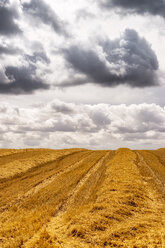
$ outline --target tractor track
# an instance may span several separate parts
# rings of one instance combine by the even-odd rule
[[[165,197],[165,181],[162,181],[164,180],[159,178],[159,174],[155,172],[154,171],[145,160],[143,156],[138,152],[136,150],[137,157],[139,161],[137,164],[143,176],[142,167],[143,165],[144,169],[145,171],[146,169],[148,176],[144,176],[144,179],[147,181],[153,182],[155,185],[158,191]]]
[[[46,229],[49,229],[51,225],[54,225],[54,221],[56,221],[56,218],[61,216],[74,205],[74,201],[82,187],[86,184],[89,179],[99,168],[103,166],[104,162],[108,159],[110,152],[107,152],[106,155],[101,158],[91,167],[89,169],[82,177],[79,181],[76,186],[63,202],[58,206],[56,212],[49,222],[44,225],[41,229],[22,246],[24,248],[32,247],[33,244],[40,238],[40,234]]]
[[[93,153],[91,152],[86,152],[86,154],[84,154],[83,158],[73,164],[67,168],[59,168],[58,172],[55,167],[54,170],[53,175],[46,177],[46,175],[45,174],[46,179],[44,179],[41,181],[37,183],[29,190],[25,193],[21,195],[18,196],[16,200],[10,201],[10,203],[0,207],[0,213],[1,213],[8,210],[9,209],[14,205],[16,206],[29,197],[37,193],[42,189],[50,184],[56,179],[60,176],[71,171],[76,168],[80,166],[83,161],[89,156]],[[33,168],[33,170],[29,170],[29,174],[30,173],[33,171],[37,171],[37,167],[39,170],[41,167],[45,167],[52,163],[61,161],[63,159],[76,153],[78,152],[73,152],[75,153],[64,155],[62,156],[53,161],[43,164],[40,166]],[[27,171],[25,174],[27,179],[28,178],[29,178]]]

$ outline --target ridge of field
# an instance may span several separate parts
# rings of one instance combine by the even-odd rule
[[[58,157],[67,155],[71,153],[76,152],[83,149],[74,149],[58,150],[38,149],[33,150],[31,149],[25,149],[27,150],[23,150],[12,153],[10,153],[4,156],[2,156],[0,163],[0,180],[6,178],[15,176],[16,174],[20,174],[34,167],[40,166],[48,162],[52,162],[58,158]]]
[[[164,207],[165,199],[165,149],[160,149],[153,151],[145,150],[133,151],[126,148],[122,148],[115,151],[93,151],[85,149],[71,149],[59,150],[43,149],[7,150],[0,151],[0,248],[15,248],[19,247],[26,248],[91,248],[95,247],[154,248],[161,248],[165,247],[165,211]]]

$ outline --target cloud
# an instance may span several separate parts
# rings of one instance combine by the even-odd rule
[[[56,100],[57,101],[54,101],[49,104],[48,105],[49,112],[50,111],[54,113],[56,113],[69,114],[67,115],[73,114],[75,113],[74,106],[75,105],[71,103],[67,103]]]
[[[1,2],[0,7],[0,34],[2,35],[6,35],[6,36],[10,35],[14,35],[22,32],[17,23],[16,22],[19,16],[17,11],[15,7],[11,6],[7,6],[6,4],[2,4]]]
[[[95,14],[92,13],[84,8],[80,9],[79,9],[76,14],[76,19],[77,21],[82,20],[93,19],[95,16],[96,18]]]
[[[20,49],[12,46],[11,48],[11,46],[1,45],[0,46],[0,55],[12,55],[20,53],[22,51]]]
[[[31,93],[36,90],[43,89],[48,89],[49,87],[48,85],[42,82],[42,80],[38,79],[36,75],[36,68],[33,66],[29,65],[28,67],[22,66],[24,67],[20,67],[8,66],[5,68],[5,77],[2,75],[0,75],[0,94],[24,94]],[[4,80],[7,79],[6,81]]]
[[[141,1],[123,0],[105,0],[101,1],[101,6],[108,9],[118,8],[122,8],[124,10],[129,13],[146,14],[156,15],[163,16],[161,17],[165,18],[165,1],[163,0],[145,0]]]
[[[38,1],[39,0],[32,0],[28,3],[24,3],[23,6],[24,11],[35,18],[37,18],[44,23],[44,24],[49,25],[54,29],[54,31],[61,35],[63,35],[67,36],[67,32],[62,22],[50,6],[42,0]]]
[[[30,61],[30,62],[35,63],[38,61],[43,62],[47,64],[50,64],[50,60],[44,51],[40,52],[34,52],[33,55],[25,55],[25,58]]]
[[[123,104],[121,105],[97,104],[93,105],[87,104],[83,105],[81,104],[67,103],[59,100],[55,100],[44,105],[37,106],[32,109],[28,108],[16,108],[10,105],[2,103],[0,109],[0,131],[3,137],[10,140],[9,144],[18,147],[17,140],[20,140],[19,146],[26,147],[26,146],[49,147],[53,148],[55,146],[57,148],[66,147],[83,147],[101,149],[113,149],[117,147],[126,146],[134,148],[150,148],[163,147],[165,136],[164,132],[165,122],[165,108],[155,104],[149,104],[131,105],[127,106]]]
[[[100,127],[105,127],[111,123],[111,122],[110,118],[109,118],[107,113],[106,113],[102,111],[104,110],[100,109],[101,110],[97,109],[92,111],[90,116],[94,124]]]
[[[67,62],[68,68],[72,68],[73,71],[85,76],[85,79],[73,78],[73,80],[69,82],[63,82],[62,86],[67,86],[78,85],[88,83],[93,83],[108,87],[116,86],[122,84],[126,84],[132,87],[144,87],[158,85],[158,80],[156,72],[159,66],[157,58],[155,53],[152,49],[150,45],[145,39],[140,37],[136,31],[131,29],[127,29],[119,39],[113,40],[105,39],[107,40],[100,41],[96,44],[103,53],[99,53],[98,51],[91,48],[85,48],[81,46],[77,45],[73,45],[68,48],[63,50],[64,55]]]
[[[112,114],[115,118],[115,120],[112,124],[113,127],[114,125],[114,132],[126,136],[126,138],[129,133],[129,136],[136,134],[138,135],[141,134],[143,140],[144,139],[147,132],[150,132],[163,133],[163,127],[165,123],[165,108],[155,104],[142,104],[136,105],[135,104],[128,106],[124,105],[114,106],[110,109],[112,109]],[[117,118],[113,115],[118,111],[118,116]],[[114,119],[113,116],[112,119]]]
[[[14,43],[12,47],[11,42],[6,42],[2,40],[2,45],[0,45],[0,55],[2,62],[3,60],[0,70],[0,94],[28,94],[32,93],[37,90],[43,89],[47,89],[51,86],[45,83],[46,79],[44,77],[46,68],[50,64],[50,60],[47,55],[42,46],[38,44],[37,48],[30,47],[30,49],[27,49],[28,53],[22,48],[18,48],[18,43],[16,47]]]

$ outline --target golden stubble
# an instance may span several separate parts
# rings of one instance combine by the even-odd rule
[[[93,151],[82,149],[54,150],[38,149],[10,151],[0,152],[0,166],[1,170],[0,189],[0,195],[1,199],[0,208],[1,213],[0,234],[0,247],[5,248],[27,247],[32,248],[43,247],[47,248],[52,247],[76,248],[109,247],[141,248],[148,247],[165,247],[165,224],[164,201],[165,165],[165,149],[161,149],[156,151],[133,151],[123,148],[116,151]]]

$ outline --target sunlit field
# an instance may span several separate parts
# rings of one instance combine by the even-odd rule
[[[40,149],[28,149],[16,150],[0,149],[0,248],[16,248],[20,247],[27,248],[91,248],[96,247],[153,248],[165,248],[165,149],[136,151],[124,148],[113,151],[95,151],[84,149],[68,149],[62,150]]]

